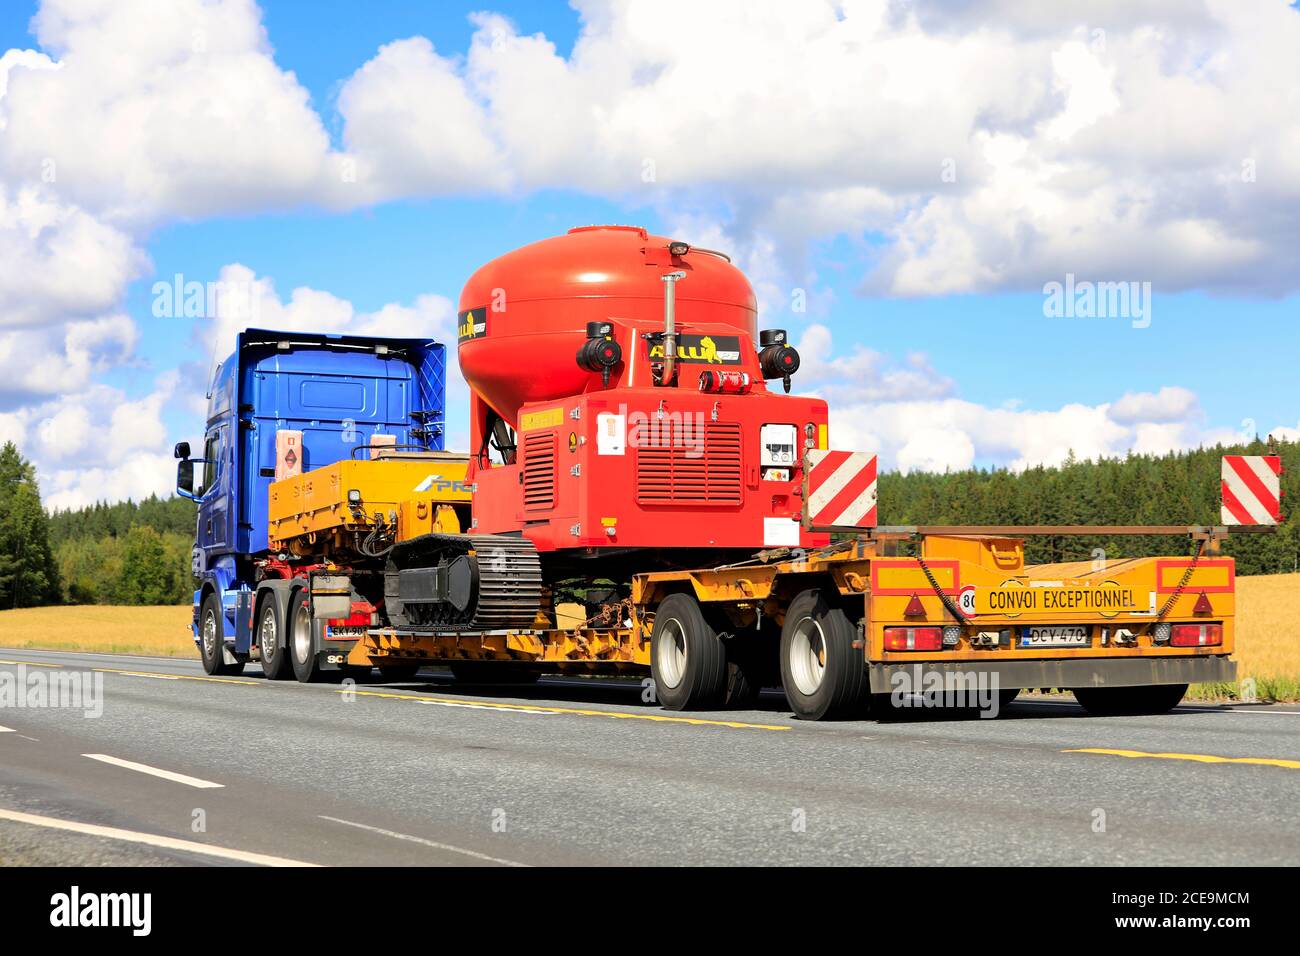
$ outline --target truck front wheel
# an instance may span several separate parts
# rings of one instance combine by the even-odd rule
[[[656,611],[651,640],[651,670],[657,699],[668,710],[720,708],[724,702],[729,682],[725,647],[718,633],[706,620],[698,602],[688,594],[672,594],[665,598]]]
[[[219,598],[215,592],[208,594],[202,603],[200,610],[200,650],[203,667],[206,673],[213,676],[237,675],[243,672],[244,664],[239,662],[231,664],[225,662],[224,643],[224,612]]]
[[[1177,706],[1182,700],[1188,688],[1187,684],[1125,687],[1075,688],[1074,693],[1078,703],[1093,716],[1150,715],[1165,713]]]
[[[853,647],[859,633],[841,606],[830,601],[820,590],[803,591],[792,601],[786,614],[782,633],[780,654],[783,685],[788,703],[797,718],[810,720],[835,719],[859,716],[868,686],[863,651]]]

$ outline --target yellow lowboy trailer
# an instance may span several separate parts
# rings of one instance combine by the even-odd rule
[[[753,701],[762,686],[782,686],[796,716],[812,719],[852,716],[869,700],[877,707],[935,689],[990,690],[1004,703],[1022,688],[1069,688],[1090,711],[1105,713],[1160,711],[1176,705],[1190,683],[1233,680],[1235,596],[1233,560],[1216,555],[1223,528],[935,528],[877,529],[808,553],[781,549],[760,552],[749,562],[714,568],[640,574],[633,578],[630,600],[607,605],[593,618],[563,626],[543,608],[535,629],[478,634],[418,634],[373,627],[349,658],[352,664],[510,662],[524,672],[652,673],[659,702],[675,709],[740,706]],[[1040,565],[1024,564],[1024,537],[1036,534],[1181,534],[1201,539],[1195,555]],[[916,556],[897,555],[904,539],[915,540]]]

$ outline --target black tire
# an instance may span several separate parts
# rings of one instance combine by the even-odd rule
[[[389,665],[380,665],[378,669],[382,680],[389,682],[405,682],[413,680],[421,668],[421,664],[391,664]]]
[[[1015,701],[1022,692],[1020,688],[1013,688],[1009,689],[1003,689],[999,690],[999,708],[1005,708]]]
[[[1170,711],[1181,702],[1188,688],[1187,684],[1108,688],[1078,688],[1073,691],[1079,704],[1093,716],[1121,716],[1161,714]]]
[[[696,599],[688,594],[672,594],[657,607],[651,639],[651,666],[656,696],[660,704],[668,710],[713,709],[722,707],[726,701],[729,677],[725,649],[719,634],[707,621]]]
[[[277,597],[274,593],[268,591],[264,596],[258,611],[256,633],[261,651],[261,663],[265,677],[270,680],[287,680],[293,675],[284,628],[283,617]]]
[[[472,684],[497,684],[524,685],[536,683],[542,674],[539,669],[518,662],[468,661],[451,662],[449,667],[456,680],[461,683]]]
[[[727,679],[723,703],[726,708],[748,709],[754,706],[759,699],[763,685],[763,662],[760,657],[756,641],[743,645],[745,638],[734,638],[726,645],[727,663]]]
[[[842,719],[862,716],[868,683],[863,651],[852,646],[858,638],[858,630],[840,605],[832,602],[821,590],[811,589],[798,594],[788,608],[782,633],[780,656],[783,686],[788,703],[797,718],[811,720]]]
[[[212,591],[201,603],[199,625],[200,639],[199,643],[202,662],[205,672],[213,676],[228,676],[241,674],[245,665],[241,662],[230,664],[225,663],[223,650],[225,638],[224,631],[225,622],[223,609],[216,593]]]
[[[327,675],[341,679],[343,672],[326,672],[320,667],[319,658],[323,633],[323,622],[313,619],[307,590],[297,589],[292,593],[288,604],[287,641],[294,676],[301,683],[317,683],[327,679]]]

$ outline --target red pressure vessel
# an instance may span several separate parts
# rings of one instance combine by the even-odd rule
[[[458,362],[469,387],[513,427],[521,404],[570,397],[601,386],[601,375],[581,368],[574,359],[590,322],[616,321],[622,330],[623,363],[615,370],[611,386],[626,384],[631,367],[645,353],[641,333],[663,331],[664,275],[678,270],[687,274],[676,286],[676,315],[679,326],[708,322],[729,326],[753,341],[756,331],[756,300],[745,275],[720,254],[686,248],[638,227],[606,225],[574,228],[566,234],[526,245],[485,264],[472,275],[462,290],[459,308]],[[650,385],[645,371],[634,384]]]

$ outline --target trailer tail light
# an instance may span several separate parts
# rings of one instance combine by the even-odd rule
[[[1171,627],[1170,646],[1181,647],[1218,646],[1223,643],[1223,624],[1176,624]]]
[[[943,629],[939,627],[886,627],[884,631],[884,649],[892,651],[934,651],[941,650],[943,646]]]

